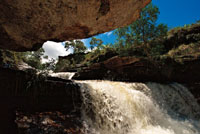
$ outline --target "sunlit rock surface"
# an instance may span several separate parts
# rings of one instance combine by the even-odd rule
[[[57,41],[63,41],[67,40],[85,38],[94,35],[112,30],[116,28],[124,26],[129,24],[136,20],[139,16],[140,10],[148,4],[152,0],[72,0],[50,0],[46,1],[40,0],[25,0],[17,0],[13,1],[7,0],[1,0],[0,3],[0,43],[1,41],[0,48],[1,48],[19,51],[34,50],[41,46],[44,42],[48,40]]]

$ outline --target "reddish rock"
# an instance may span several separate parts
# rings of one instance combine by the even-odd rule
[[[19,51],[24,51],[36,49],[40,47],[44,42],[48,40],[57,41],[63,41],[67,40],[84,38],[101,33],[102,33],[121,27],[125,26],[131,23],[137,19],[142,8],[143,8],[152,0],[81,0],[50,0],[46,1],[42,0],[17,0],[13,1],[9,0],[1,0],[0,3],[0,43],[1,41],[0,48],[1,48]]]
[[[151,61],[144,58],[128,57],[120,57],[116,56],[103,62],[97,63],[94,64],[87,68],[82,70],[75,75],[72,79],[85,80],[101,79],[114,80],[126,81],[137,82],[174,82],[187,83],[200,82],[200,72],[196,70],[200,67],[200,59],[196,58],[188,60],[183,61],[183,63],[180,63],[176,62],[172,59],[168,59],[160,61]]]

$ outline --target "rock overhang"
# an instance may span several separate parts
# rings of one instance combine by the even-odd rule
[[[17,51],[22,51],[35,50],[41,47],[44,42],[48,40],[55,41],[61,41],[86,38],[95,35],[116,29],[116,28],[125,26],[131,23],[137,19],[142,8],[152,1],[150,0],[73,0],[75,1],[67,0],[49,0],[45,1],[41,0],[25,0],[17,0],[13,1],[9,0],[1,0],[0,3],[0,43],[0,48],[12,50]]]

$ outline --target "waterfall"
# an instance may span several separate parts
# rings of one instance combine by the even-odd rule
[[[64,79],[70,79],[68,80],[72,79],[72,78],[75,74],[75,72],[61,72],[57,73],[50,73],[49,75],[53,77],[56,77]]]
[[[75,81],[80,85],[82,92],[83,101],[82,110],[82,116],[88,129],[85,133],[88,134],[200,134],[200,108],[195,99],[186,87],[176,83],[163,85],[155,83],[126,83],[122,82],[100,81]]]

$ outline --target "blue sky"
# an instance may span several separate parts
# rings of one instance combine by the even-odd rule
[[[186,24],[190,24],[195,22],[198,20],[200,20],[200,0],[152,0],[153,4],[157,6],[159,8],[160,14],[158,18],[158,23],[163,23],[167,24],[170,29],[174,27],[180,26],[184,26]],[[100,34],[96,36],[94,36],[103,40],[104,44],[110,43],[114,43],[116,38],[112,31],[102,34]],[[82,40],[86,46],[89,46],[89,41],[90,43],[91,38],[87,38],[89,39],[84,39]]]

